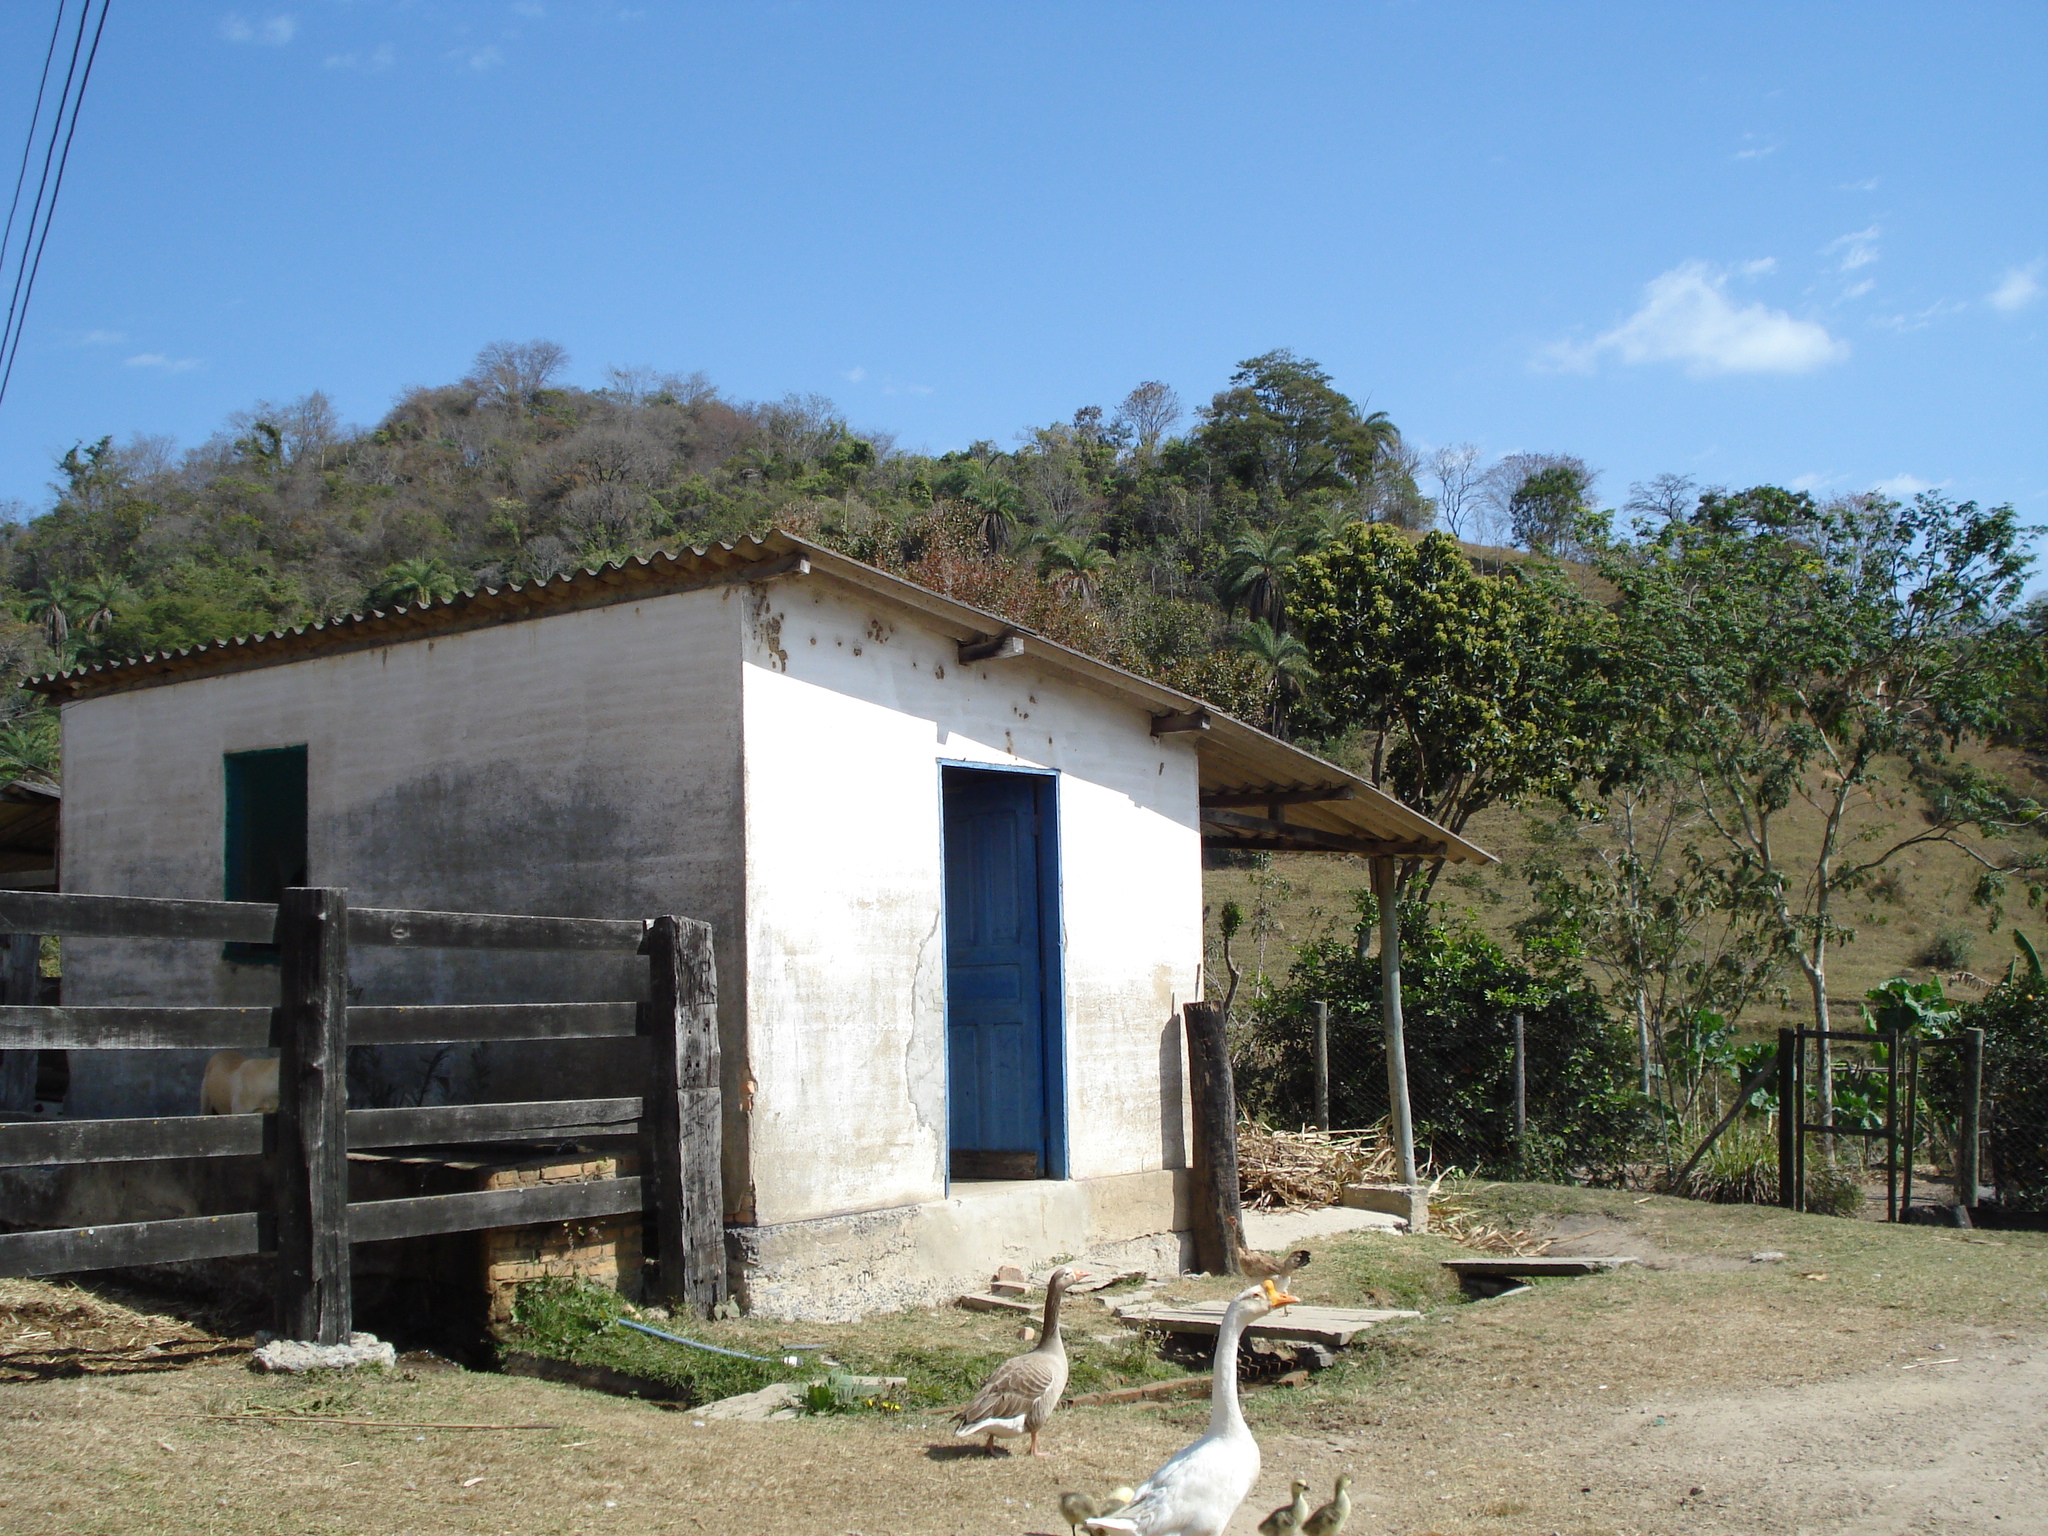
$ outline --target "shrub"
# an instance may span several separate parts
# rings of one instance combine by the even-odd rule
[[[1612,1182],[1643,1154],[1652,1137],[1653,1110],[1634,1087],[1634,1052],[1630,1038],[1611,1021],[1597,992],[1577,973],[1538,976],[1474,929],[1445,927],[1436,908],[1410,908],[1403,921],[1404,1020],[1409,1084],[1419,1149],[1445,1165]],[[1331,1120],[1338,1126],[1368,1126],[1388,1113],[1378,959],[1361,959],[1355,943],[1332,937],[1302,946],[1288,980],[1263,1001],[1235,1034],[1232,1059],[1246,1112],[1275,1123],[1302,1122],[1313,1100],[1312,1015],[1318,999],[1330,1004]],[[1529,1143],[1518,1161],[1512,1122],[1512,1017],[1518,1007],[1525,1017]]]
[[[2048,989],[2039,973],[2017,966],[2014,973],[1980,1000],[1963,1004],[1958,1011],[1958,1029],[1981,1028],[1985,1031],[1984,1088],[1990,1182],[1995,1183],[1999,1205],[2015,1210],[2048,1211]],[[1946,1098],[1959,1100],[1959,1086],[1944,1085]],[[1952,1060],[1960,1053],[1942,1052]]]
[[[1976,935],[1972,929],[1960,923],[1943,922],[1928,936],[1916,957],[1916,963],[1928,968],[1941,971],[1957,971],[1967,969],[1975,953]]]

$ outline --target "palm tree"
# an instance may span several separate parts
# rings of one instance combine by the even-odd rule
[[[419,557],[397,562],[389,567],[371,594],[371,600],[374,606],[419,606],[454,597],[460,589],[459,577],[438,558]]]
[[[94,634],[103,630],[117,617],[117,609],[131,599],[132,593],[117,579],[96,574],[91,580],[78,586],[73,594],[75,608],[84,615],[77,626],[83,633]]]
[[[1336,542],[1346,527],[1361,520],[1352,507],[1339,502],[1330,502],[1303,513],[1295,528],[1296,557],[1316,554]]]
[[[979,511],[977,530],[987,549],[993,554],[1007,546],[1011,530],[1024,514],[1025,504],[1022,492],[1014,482],[987,463],[976,465],[962,493],[962,500]]]
[[[78,595],[72,583],[60,577],[47,578],[43,586],[30,593],[25,615],[33,622],[41,622],[51,648],[61,653],[66,649],[71,629],[70,609],[78,602]]]
[[[11,780],[26,777],[56,778],[59,766],[59,732],[54,711],[40,710],[0,723],[0,779]]]
[[[1094,601],[1101,580],[1114,565],[1114,557],[1095,543],[1092,537],[1086,540],[1067,533],[1046,533],[1039,538],[1038,575],[1049,582],[1056,592],[1090,604]]]
[[[1262,620],[1255,620],[1232,640],[1233,648],[1252,659],[1266,675],[1269,694],[1269,726],[1275,735],[1283,734],[1288,700],[1301,694],[1316,674],[1305,645],[1298,637],[1278,631]]]
[[[1241,533],[1230,545],[1217,575],[1220,594],[1231,606],[1241,606],[1253,618],[1263,620],[1276,630],[1285,628],[1285,582],[1300,551],[1298,533],[1291,528],[1278,527]]]

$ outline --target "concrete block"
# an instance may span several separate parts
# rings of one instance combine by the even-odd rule
[[[1411,1232],[1424,1232],[1428,1226],[1428,1190],[1423,1187],[1360,1185],[1345,1185],[1341,1192],[1341,1203],[1350,1207],[1381,1212],[1399,1217],[1407,1222]]]

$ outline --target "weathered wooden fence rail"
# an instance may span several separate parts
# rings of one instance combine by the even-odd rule
[[[642,921],[354,908],[338,888],[289,889],[278,905],[0,891],[0,932],[276,944],[281,968],[278,1007],[0,1007],[0,1049],[279,1049],[277,1113],[0,1124],[0,1167],[258,1155],[271,1159],[277,1199],[274,1211],[0,1234],[0,1277],[258,1254],[277,1256],[277,1326],[286,1336],[335,1344],[350,1331],[349,1244],[643,1211],[651,1226],[659,1292],[701,1313],[725,1297],[716,983],[708,925],[672,915]],[[641,1096],[348,1110],[345,1063],[350,1045],[515,1040],[584,1041],[624,1037],[647,1041]],[[649,1002],[350,1007],[347,1003],[350,946],[476,948],[646,955],[650,966]],[[637,1133],[641,1136],[643,1177],[351,1203],[346,1196],[348,1150]]]

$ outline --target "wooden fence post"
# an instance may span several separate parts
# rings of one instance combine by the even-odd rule
[[[1330,1088],[1328,1052],[1328,1032],[1329,1006],[1326,1000],[1315,1003],[1313,1047],[1315,1112],[1317,1129],[1328,1131],[1331,1127]]]
[[[280,1053],[275,1176],[277,1205],[277,1331],[286,1338],[331,1345],[348,1342],[352,1324],[346,1130],[346,1016],[348,981],[347,892],[332,888],[290,888],[281,895],[275,933],[281,966],[277,1037]]]
[[[1801,1174],[1798,1166],[1803,1109],[1799,1069],[1802,1044],[1797,1030],[1780,1029],[1777,1060],[1779,1131],[1779,1168],[1780,1204],[1793,1211],[1801,1208]]]
[[[1512,1016],[1513,1072],[1512,1094],[1513,1134],[1518,1171],[1526,1173],[1527,1157],[1527,1066],[1524,1010],[1518,1008]]]
[[[642,1030],[651,1040],[652,1070],[645,1104],[643,1165],[651,1193],[660,1293],[697,1316],[706,1316],[729,1295],[723,1223],[721,1058],[718,1033],[716,977],[710,926],[700,921],[664,915],[653,920],[642,948],[650,960],[651,987]]]
[[[0,1004],[15,1006],[36,1004],[40,937],[34,934],[0,934]],[[0,1051],[0,1110],[28,1111],[34,1104],[39,1052],[33,1049]]]
[[[1218,1003],[1187,1003],[1183,1010],[1188,1049],[1194,1155],[1192,1160],[1193,1208],[1192,1228],[1198,1265],[1209,1274],[1238,1274],[1237,1256],[1243,1240],[1237,1148],[1234,1081],[1229,1060],[1224,1011]]]
[[[1985,1036],[1981,1027],[1963,1031],[1962,1095],[1955,1161],[1956,1202],[1967,1211],[1978,1203],[1982,1183],[1981,1174],[1983,1066]]]

